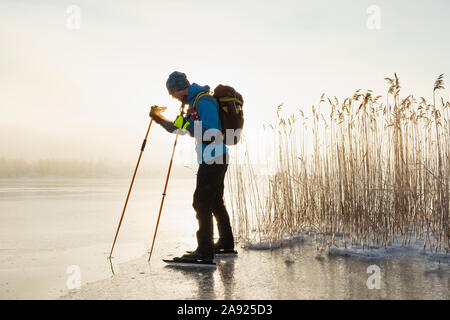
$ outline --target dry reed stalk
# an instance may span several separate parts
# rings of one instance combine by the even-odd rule
[[[275,157],[275,163],[271,166],[272,175],[262,178],[252,166],[248,153],[244,165],[235,164],[228,182],[232,199],[233,217],[237,217],[237,231],[241,239],[267,241],[271,244],[281,241],[283,237],[313,230],[319,236],[321,246],[329,247],[335,244],[336,234],[342,235],[343,246],[359,244],[364,250],[374,245],[391,246],[399,237],[404,245],[408,245],[414,237],[424,239],[424,249],[449,251],[449,238],[450,134],[449,103],[442,100],[440,106],[436,105],[436,92],[443,89],[443,75],[439,76],[433,89],[433,104],[428,104],[424,97],[418,101],[411,95],[401,99],[399,78],[395,73],[393,78],[385,78],[389,85],[385,104],[369,90],[363,93],[359,89],[350,97],[340,102],[322,95],[317,109],[312,106],[311,129],[302,109],[298,118],[293,115],[286,117],[281,116],[281,106],[277,107],[275,123],[268,126],[272,129]],[[321,109],[327,101],[330,107],[330,114],[325,116]],[[305,148],[306,140],[313,142],[309,153]]]

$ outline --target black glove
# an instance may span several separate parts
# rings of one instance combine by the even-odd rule
[[[151,109],[149,115],[156,123],[161,124],[162,122],[166,120],[162,115],[161,112],[163,112],[168,108],[164,107],[160,107],[156,105],[155,105],[151,107]]]

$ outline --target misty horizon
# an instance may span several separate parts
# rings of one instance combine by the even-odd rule
[[[0,157],[0,178],[33,178],[56,177],[85,178],[130,178],[133,172],[135,164],[128,163],[124,161],[117,161],[111,162],[99,160],[99,161],[57,159],[50,158],[31,161],[22,158],[8,159]],[[138,172],[138,178],[152,178],[159,179],[164,177],[167,173],[168,165],[155,167],[143,161]],[[195,167],[178,164],[172,166],[171,177],[184,179],[195,178]]]

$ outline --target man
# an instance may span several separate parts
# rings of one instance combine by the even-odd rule
[[[234,253],[234,241],[228,213],[223,200],[224,180],[228,165],[228,155],[226,146],[221,140],[221,134],[214,135],[216,139],[205,139],[213,131],[221,133],[221,125],[218,110],[219,106],[215,98],[209,95],[198,95],[210,91],[210,86],[200,86],[196,83],[190,84],[184,73],[176,71],[171,73],[166,83],[169,94],[184,104],[189,104],[189,110],[185,118],[187,122],[181,127],[196,139],[196,149],[199,166],[197,174],[196,187],[193,198],[193,207],[196,212],[199,228],[196,234],[198,246],[196,250],[173,260],[178,261],[195,261],[212,262],[215,253]],[[181,126],[175,126],[174,122],[167,120],[161,115],[159,107],[153,106],[150,113],[150,117],[170,133],[176,132]],[[217,243],[213,244],[213,214],[216,219],[219,233],[219,239]],[[192,108],[196,100],[195,114]],[[198,115],[198,120],[194,121]]]

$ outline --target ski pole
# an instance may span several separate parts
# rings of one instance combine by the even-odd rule
[[[114,248],[117,238],[119,231],[125,212],[129,198],[134,182],[135,178],[141,158],[147,142],[147,138],[153,121],[153,119],[151,119],[144,139],[141,148],[137,163],[134,172],[130,185],[128,193],[125,202],[121,216],[117,229],[114,239],[112,247],[110,252],[109,259],[111,259]]]
[[[174,155],[175,149],[177,142],[179,131],[178,129],[176,135],[170,162],[168,171],[165,184],[164,190],[162,194],[162,198],[161,202],[158,216],[155,230],[154,234],[151,248],[148,261],[149,263],[151,258],[153,250],[157,232],[160,219],[163,205],[166,194],[167,187],[171,169]]]

